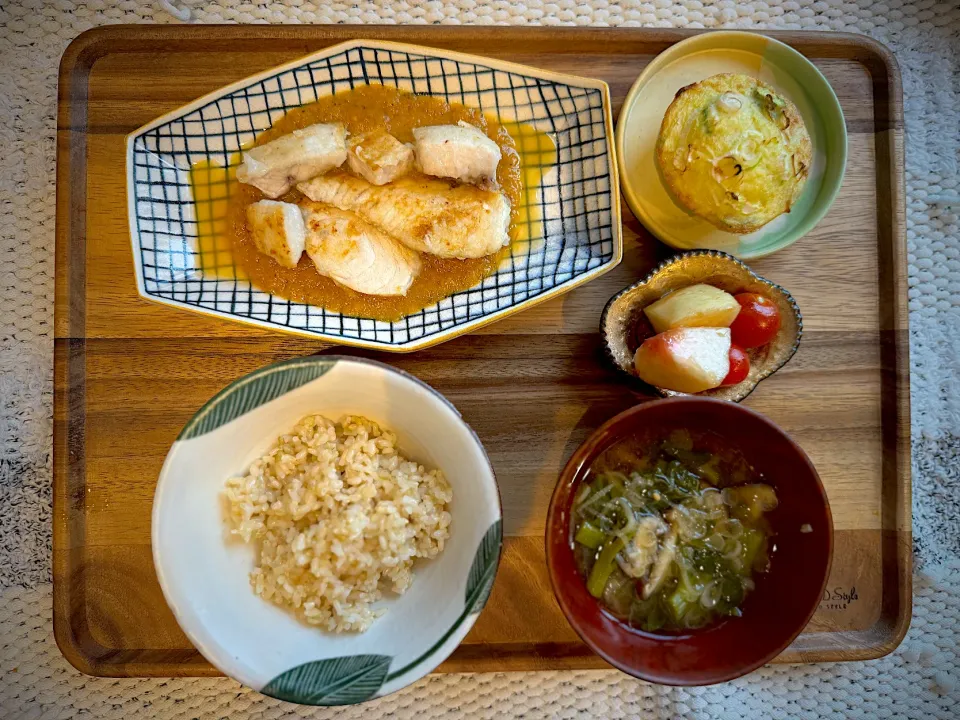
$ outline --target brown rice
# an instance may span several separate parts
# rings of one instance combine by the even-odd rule
[[[249,577],[254,591],[263,598],[292,611],[305,622],[333,631],[364,631],[383,611],[370,606],[381,598],[384,585],[400,595],[411,585],[414,559],[437,557],[449,537],[451,488],[440,470],[428,470],[399,454],[395,434],[362,417],[347,417],[337,424],[319,415],[306,416],[266,454],[252,464],[245,476],[228,479],[225,494],[230,532],[256,545],[256,566]]]

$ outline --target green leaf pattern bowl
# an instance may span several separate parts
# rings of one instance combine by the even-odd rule
[[[270,365],[233,382],[203,406],[185,427],[167,455],[157,486],[152,517],[153,556],[162,590],[182,629],[207,660],[239,682],[278,699],[309,705],[347,705],[386,695],[412,683],[438,666],[462,641],[487,601],[498,566],[502,542],[502,514],[495,476],[481,442],[450,402],[430,387],[400,370],[370,360],[331,356],[312,356]],[[425,465],[442,469],[453,487],[451,536],[440,557],[414,565],[415,580],[405,594],[380,601],[386,612],[364,633],[332,634],[306,624],[254,594],[248,578],[254,559],[251,547],[228,538],[222,514],[221,495],[227,478],[241,473],[281,435],[310,413],[320,413],[336,421],[346,414],[361,414],[396,432],[403,453]]]

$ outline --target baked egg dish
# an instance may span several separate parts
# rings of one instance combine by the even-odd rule
[[[724,231],[739,234],[751,233],[790,210],[801,194],[809,173],[812,160],[812,143],[802,118],[795,105],[774,89],[755,78],[741,74],[720,74],[681,88],[666,111],[658,136],[656,157],[665,182],[679,203],[688,210]]]

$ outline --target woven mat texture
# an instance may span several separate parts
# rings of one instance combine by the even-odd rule
[[[177,2],[0,0],[0,720],[63,718],[387,718],[784,718],[960,718],[960,713],[960,395],[960,2],[855,0],[716,1],[502,0],[257,1]],[[51,434],[55,131],[57,64],[66,45],[82,31],[104,23],[389,23],[518,24],[834,30],[868,34],[894,49],[903,73],[906,117],[914,474],[914,530],[918,566],[913,623],[905,643],[891,656],[869,663],[766,667],[746,678],[706,689],[672,689],[646,684],[612,671],[455,675],[431,676],[388,698],[352,709],[301,708],[266,698],[228,679],[114,680],[84,677],[66,663],[53,641],[51,622]]]

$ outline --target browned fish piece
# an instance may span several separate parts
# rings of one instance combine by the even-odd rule
[[[321,123],[297,130],[270,142],[244,151],[242,164],[237,168],[237,178],[239,182],[255,186],[270,198],[278,197],[286,192],[297,183],[341,165],[347,159],[346,128],[340,123]]]
[[[476,258],[496,252],[509,242],[510,204],[504,195],[470,185],[458,185],[453,182],[416,175],[407,176],[387,185],[377,186],[339,169],[297,186],[309,199],[354,212],[396,238],[409,248],[447,258]]]
[[[350,139],[347,156],[347,164],[354,173],[375,185],[384,185],[397,179],[410,172],[414,164],[414,150],[385,131],[377,130]]]
[[[301,208],[306,229],[306,251],[320,274],[332,278],[335,282],[362,293],[373,295],[405,295],[421,268],[421,258],[413,251],[354,213],[316,202],[303,202]]]

